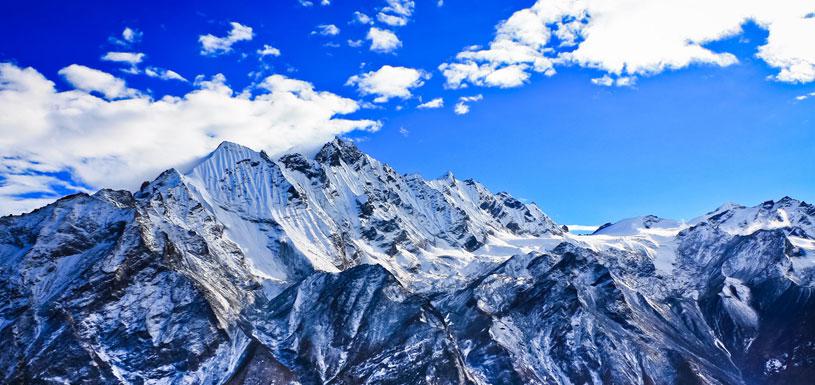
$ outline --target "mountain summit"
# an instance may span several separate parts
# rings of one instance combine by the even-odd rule
[[[276,159],[228,141],[187,171],[168,170],[135,192],[109,190],[71,196],[24,215],[0,217],[0,341],[6,347],[0,355],[1,383],[150,384],[808,384],[815,373],[815,298],[812,294],[815,268],[815,206],[787,197],[751,208],[730,204],[686,223],[649,216],[620,221],[587,236],[570,235],[533,204],[526,204],[506,193],[494,194],[477,181],[457,179],[451,174],[436,180],[401,174],[359,150],[352,142],[335,138],[311,157],[294,153]]]

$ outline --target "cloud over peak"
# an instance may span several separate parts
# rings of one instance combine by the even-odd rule
[[[168,96],[154,100],[125,87],[124,82],[104,72],[77,65],[69,66],[59,72],[77,89],[58,92],[54,83],[32,68],[21,68],[9,63],[0,63],[0,145],[0,173],[6,181],[0,190],[0,201],[4,202],[0,215],[27,210],[42,205],[44,200],[29,197],[56,197],[71,191],[82,191],[104,187],[134,189],[144,180],[151,179],[164,169],[185,165],[206,154],[224,140],[247,144],[273,155],[316,147],[336,136],[355,130],[376,131],[381,126],[377,121],[340,118],[361,108],[356,101],[314,88],[310,83],[280,75],[271,75],[257,89],[234,92],[222,75],[197,80],[195,90],[180,96]],[[69,173],[71,180],[56,177],[55,173]],[[108,99],[94,96],[97,91]]]

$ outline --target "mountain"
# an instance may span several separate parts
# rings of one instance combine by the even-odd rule
[[[190,170],[168,170],[136,192],[106,190],[70,196],[27,214],[0,218],[0,341],[6,347],[0,354],[1,383],[146,384],[808,384],[815,373],[815,206],[787,197],[752,207],[729,204],[685,223],[646,215],[606,225],[591,235],[572,235],[540,210],[505,193],[494,194],[478,182],[447,175],[435,181],[401,173],[361,152],[350,142],[336,138],[313,155],[291,154],[276,159],[234,143],[224,143]]]

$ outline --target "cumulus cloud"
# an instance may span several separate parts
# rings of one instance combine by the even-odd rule
[[[355,11],[353,15],[354,17],[352,21],[352,22],[366,25],[371,23],[372,25],[373,21],[370,16],[364,13],[357,11]]]
[[[131,43],[135,43],[141,41],[143,34],[141,31],[127,27],[122,31],[122,37],[124,41]]]
[[[126,27],[121,34],[121,38],[113,36],[109,37],[109,42],[116,45],[123,47],[129,47],[141,41],[143,34],[142,32],[134,28]]]
[[[386,0],[387,5],[380,10],[377,14],[377,20],[384,24],[394,27],[398,27],[406,25],[412,15],[415,5],[414,1],[410,0]]]
[[[236,22],[230,22],[231,29],[227,36],[223,37],[218,37],[211,34],[203,35],[199,36],[199,42],[201,45],[201,49],[200,54],[205,55],[214,56],[224,54],[232,51],[232,46],[236,43],[242,41],[251,41],[254,35],[252,28]]]
[[[469,113],[470,109],[469,103],[474,102],[480,101],[483,99],[483,95],[479,94],[472,96],[466,96],[460,97],[458,101],[454,107],[454,113],[458,115],[463,115]]]
[[[439,97],[418,105],[417,108],[422,109],[433,109],[440,108],[444,106],[444,102],[443,99]]]
[[[268,56],[272,56],[276,57],[281,55],[281,51],[278,49],[270,45],[266,44],[264,44],[263,48],[258,50],[257,49],[257,54],[263,57]]]
[[[386,53],[392,52],[402,46],[402,43],[396,35],[391,31],[380,29],[372,26],[366,36],[366,39],[371,41],[370,51]]]
[[[318,25],[316,30],[312,31],[312,34],[317,34],[325,36],[335,36],[340,33],[340,29],[336,25],[332,24],[326,24],[322,25]]]
[[[0,155],[0,215],[28,210],[66,192],[91,190],[103,187],[135,189],[144,180],[152,179],[163,169],[187,165],[214,149],[222,140],[234,141],[276,155],[295,150],[309,150],[337,135],[356,130],[376,131],[380,125],[377,121],[344,119],[340,116],[358,111],[360,107],[356,101],[328,92],[315,90],[310,83],[278,75],[269,76],[252,92],[233,92],[222,75],[196,81],[196,89],[182,96],[168,96],[155,100],[134,92],[124,98],[109,100],[92,95],[100,85],[90,86],[75,78],[76,73],[98,77],[99,73],[81,66],[70,66],[61,71],[78,89],[58,91],[54,83],[32,68],[22,68],[4,62],[0,66]],[[110,96],[127,94],[123,85],[115,91],[109,91]],[[112,75],[103,77],[110,87]]]
[[[615,77],[614,85],[632,82],[637,76],[649,76],[668,70],[684,68],[695,63],[724,67],[738,63],[734,54],[709,48],[708,43],[739,35],[745,23],[752,21],[769,32],[767,43],[758,48],[757,56],[779,72],[773,78],[779,81],[801,83],[815,81],[815,47],[808,38],[815,35],[815,18],[808,17],[813,11],[812,1],[796,0],[774,3],[760,0],[732,1],[661,1],[635,0],[623,2],[600,0],[538,0],[533,6],[517,11],[498,25],[494,39],[485,47],[473,46],[460,51],[454,60],[439,67],[446,77],[448,87],[459,88],[468,84],[497,87],[516,87],[524,84],[533,72],[554,75],[556,66],[576,65],[601,70]]]
[[[139,91],[127,87],[125,81],[114,76],[106,72],[80,65],[73,64],[58,71],[59,74],[70,84],[77,89],[89,92],[95,92],[100,94],[109,99],[121,98],[139,96]]]
[[[424,84],[424,80],[428,79],[430,75],[424,71],[405,67],[396,67],[388,65],[384,65],[380,69],[362,74],[350,77],[345,85],[356,86],[360,94],[365,95],[375,95],[374,103],[382,103],[386,102],[392,98],[397,98],[406,99],[412,96],[411,89],[420,87]]]

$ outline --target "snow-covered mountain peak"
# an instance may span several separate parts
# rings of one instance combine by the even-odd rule
[[[204,206],[223,226],[226,234],[242,251],[258,270],[257,275],[287,282],[299,271],[318,270],[334,272],[359,264],[374,263],[384,266],[405,284],[432,287],[461,283],[481,269],[474,267],[497,262],[494,255],[479,249],[507,237],[559,236],[563,230],[534,205],[526,205],[506,193],[494,194],[481,184],[471,180],[459,181],[451,174],[443,180],[426,180],[417,175],[402,175],[387,165],[363,153],[350,141],[337,138],[324,145],[313,158],[300,154],[287,154],[275,160],[241,145],[225,142],[184,175],[169,171],[152,183],[156,186],[166,184],[163,179],[173,179],[190,207]],[[296,271],[278,274],[284,262],[278,254],[281,248],[288,250],[299,260]],[[427,279],[428,275],[438,277],[437,281]]]
[[[815,206],[793,198],[786,196],[776,201],[770,200],[752,207],[747,207],[734,204],[725,205],[711,212],[691,221],[691,224],[696,225],[704,222],[730,234],[748,235],[760,230],[782,229],[791,235],[815,238]]]
[[[670,219],[661,218],[654,215],[641,216],[624,219],[614,223],[606,223],[596,230],[592,235],[629,236],[643,234],[675,235],[686,226],[682,222]]]
[[[358,148],[351,140],[347,140],[337,137],[325,144],[317,153],[314,158],[319,163],[331,166],[339,166],[341,161],[349,165],[353,164],[368,156],[361,152]]]

